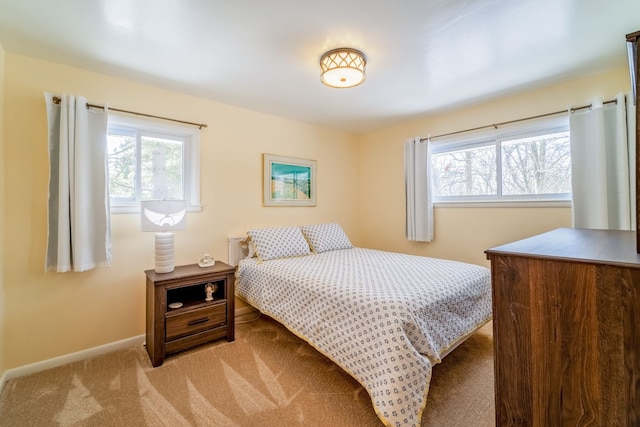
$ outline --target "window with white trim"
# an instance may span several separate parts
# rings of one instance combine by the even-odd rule
[[[111,209],[112,213],[139,212],[140,201],[154,199],[185,199],[189,210],[200,210],[199,153],[199,129],[191,127],[159,122],[135,117],[128,117],[109,114],[107,137],[108,149],[109,186]]]
[[[431,170],[433,197],[434,203],[459,202],[502,202],[571,200],[571,163],[568,121],[567,117],[562,117],[517,125],[438,140],[432,142]]]

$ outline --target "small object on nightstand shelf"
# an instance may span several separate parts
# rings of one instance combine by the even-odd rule
[[[205,301],[212,301],[213,299],[213,293],[215,293],[218,289],[218,285],[216,284],[208,283],[205,288],[205,290],[206,296]]]
[[[175,309],[179,308],[183,306],[183,303],[181,302],[176,302],[168,305],[170,309]]]
[[[199,267],[209,267],[214,265],[215,264],[215,260],[212,256],[208,254],[204,254],[202,258],[199,259],[198,263]]]

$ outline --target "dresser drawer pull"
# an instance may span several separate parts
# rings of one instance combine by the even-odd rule
[[[210,319],[207,317],[203,317],[205,318],[196,319],[188,322],[189,327],[190,326],[193,326],[202,323],[206,322]]]

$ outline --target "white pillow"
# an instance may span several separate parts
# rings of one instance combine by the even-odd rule
[[[340,225],[335,222],[331,223],[304,225],[300,227],[311,248],[315,253],[319,253],[332,250],[353,248],[353,246]]]
[[[248,234],[255,245],[258,258],[263,261],[272,259],[299,256],[308,255],[311,253],[309,245],[305,239],[299,227],[293,226],[287,227],[277,227],[254,229],[249,230]]]

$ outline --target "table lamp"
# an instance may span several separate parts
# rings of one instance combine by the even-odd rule
[[[173,231],[186,228],[186,200],[147,200],[141,202],[141,230],[145,232],[150,231],[155,231],[155,273],[168,273],[174,271],[174,238]]]

